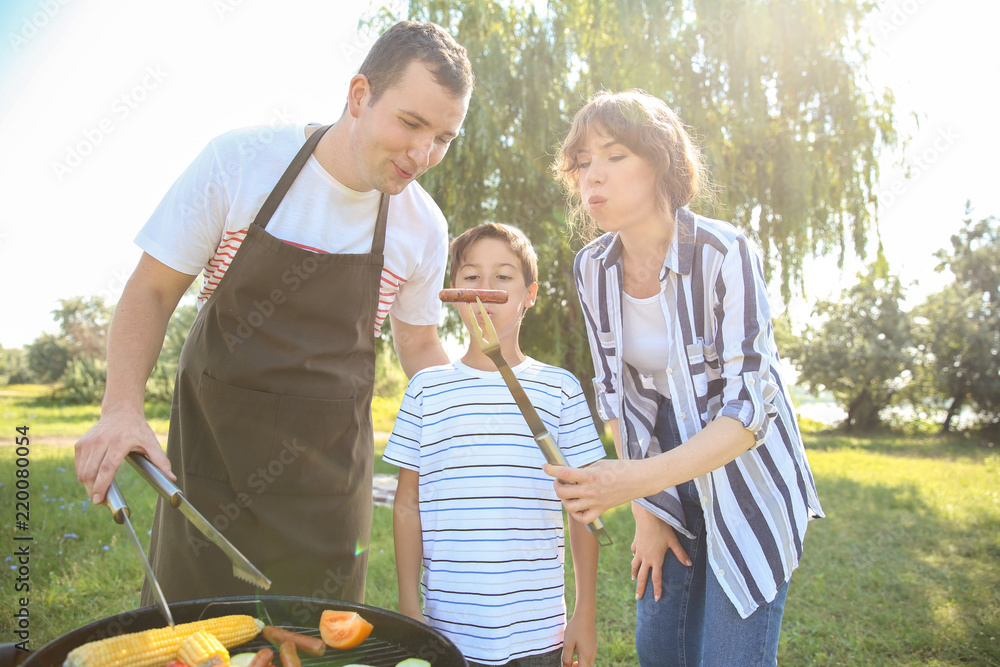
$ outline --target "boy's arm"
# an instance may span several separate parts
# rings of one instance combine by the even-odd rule
[[[418,506],[419,498],[419,475],[415,470],[400,468],[393,508],[393,521],[394,545],[398,585],[398,599],[399,613],[426,624],[421,608],[419,590],[420,572],[422,557],[422,532]]]
[[[571,519],[568,523],[576,586],[576,600],[573,614],[567,625],[564,638],[563,665],[573,665],[573,657],[575,652],[580,667],[592,667],[595,663],[597,651],[596,622],[596,588],[599,546],[596,539],[584,524]]]

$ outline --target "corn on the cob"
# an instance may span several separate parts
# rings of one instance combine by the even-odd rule
[[[177,659],[190,667],[210,667],[218,665],[229,666],[229,652],[213,634],[201,631],[194,633],[183,641],[177,655]]]
[[[121,635],[88,643],[70,651],[62,667],[160,667],[175,659],[183,641],[196,632],[200,631],[212,633],[225,647],[233,647],[248,641],[258,635],[265,624],[249,615],[231,615],[168,627]]]

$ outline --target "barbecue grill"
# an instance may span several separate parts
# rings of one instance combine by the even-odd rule
[[[319,636],[319,622],[322,611],[328,609],[357,612],[374,626],[371,635],[359,646],[346,650],[328,649],[322,658],[299,653],[303,667],[340,666],[356,663],[378,667],[393,667],[405,658],[418,658],[428,661],[434,667],[467,667],[467,662],[452,642],[439,632],[400,614],[361,604],[304,597],[253,596],[204,599],[171,604],[170,609],[176,624],[232,614],[249,614],[267,623],[306,635]],[[164,619],[157,607],[151,606],[98,620],[55,639],[30,655],[22,664],[26,667],[60,667],[69,651],[88,642],[124,633],[130,633],[165,626]],[[255,652],[270,645],[261,635],[250,642],[230,649],[230,653]]]

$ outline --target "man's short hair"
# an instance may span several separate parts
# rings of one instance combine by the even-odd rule
[[[456,42],[454,38],[438,24],[428,22],[403,21],[392,26],[380,36],[370,50],[358,72],[368,78],[371,94],[370,104],[374,105],[385,91],[399,81],[407,68],[414,59],[420,60],[428,67],[437,82],[458,99],[470,93],[474,85],[474,74],[465,48]]]

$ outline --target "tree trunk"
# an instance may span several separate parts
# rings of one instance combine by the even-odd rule
[[[858,424],[859,419],[859,413],[861,409],[868,397],[868,391],[866,387],[853,399],[847,407],[847,416],[844,423],[844,430],[850,434]]]
[[[946,417],[942,425],[941,433],[948,433],[951,429],[951,423],[953,419],[959,412],[964,401],[964,396],[954,396],[948,409]]]

